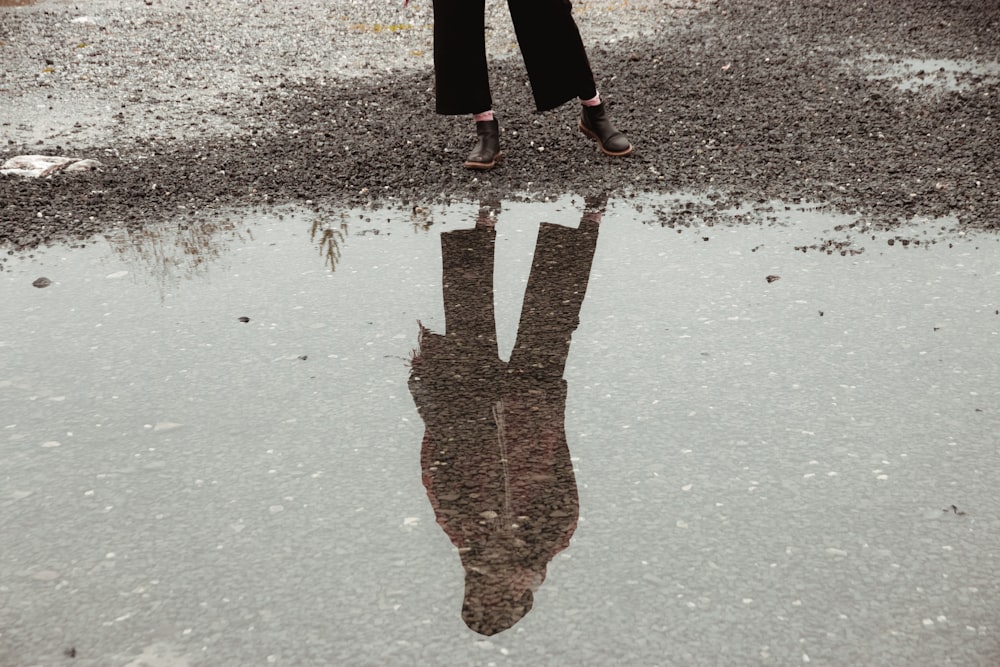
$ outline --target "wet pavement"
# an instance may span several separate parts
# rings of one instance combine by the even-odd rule
[[[997,618],[1000,505],[996,493],[1000,384],[1000,240],[994,232],[958,230],[953,219],[924,219],[887,232],[866,227],[864,219],[770,201],[757,216],[701,217],[702,194],[599,199],[567,195],[546,203],[512,201],[352,209],[335,215],[298,206],[267,212],[236,208],[194,225],[182,215],[160,224],[12,255],[0,276],[0,518],[0,665],[435,665],[996,664],[1000,659]]]

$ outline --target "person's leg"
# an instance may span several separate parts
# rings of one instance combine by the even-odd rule
[[[447,115],[474,114],[493,109],[489,83],[485,43],[484,0],[433,0],[434,24],[434,60],[436,113]]]
[[[499,125],[493,114],[485,45],[484,0],[433,0],[434,18],[434,52],[436,113],[449,115],[472,114],[476,124],[477,144],[465,162],[467,168],[484,170],[492,168],[502,156],[499,146]]]
[[[570,0],[507,0],[538,110],[543,111],[554,108],[574,98],[579,98],[583,107],[578,127],[583,133],[597,141],[601,150],[608,155],[623,156],[633,152],[629,140],[611,124],[597,90],[593,73],[578,29],[572,15],[572,4]]]
[[[568,0],[507,0],[519,45],[529,77],[537,109],[543,111],[555,108],[576,97],[591,98],[597,94],[593,75],[580,34],[572,15],[572,3]]]

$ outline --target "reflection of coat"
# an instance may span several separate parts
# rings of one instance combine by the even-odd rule
[[[568,545],[578,519],[578,496],[565,434],[566,383],[562,378],[572,332],[576,328],[597,236],[597,222],[574,229],[542,224],[523,306],[517,341],[509,364],[498,359],[492,293],[494,230],[486,227],[442,234],[446,336],[421,331],[420,349],[413,361],[409,387],[426,427],[421,452],[422,476],[437,520],[458,550],[467,575],[464,617],[472,628],[487,635],[508,628],[531,608],[531,592],[543,581],[548,562]]]
[[[462,556],[463,563],[476,567],[501,566],[502,560],[543,574],[549,559],[566,547],[575,528],[578,512],[577,492],[564,429],[566,389],[564,380],[536,384],[505,377],[505,368],[490,377],[474,373],[451,382],[446,401],[432,408],[422,407],[426,428],[421,454],[422,477],[438,521]],[[495,553],[502,548],[511,550],[506,554]],[[421,363],[420,378],[427,372]]]

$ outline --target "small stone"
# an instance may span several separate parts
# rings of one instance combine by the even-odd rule
[[[161,422],[157,422],[152,428],[153,432],[161,432],[170,431],[181,427],[182,424],[166,421]]]
[[[33,281],[32,285],[37,288],[44,288],[50,286],[52,283],[52,281],[46,277],[40,277]]]

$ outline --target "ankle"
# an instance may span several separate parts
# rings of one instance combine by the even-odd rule
[[[601,102],[600,94],[598,93],[593,97],[588,99],[580,98],[581,106],[587,107],[600,106]]]
[[[473,119],[475,122],[490,121],[494,120],[494,112],[492,109],[484,112],[473,114]]]

